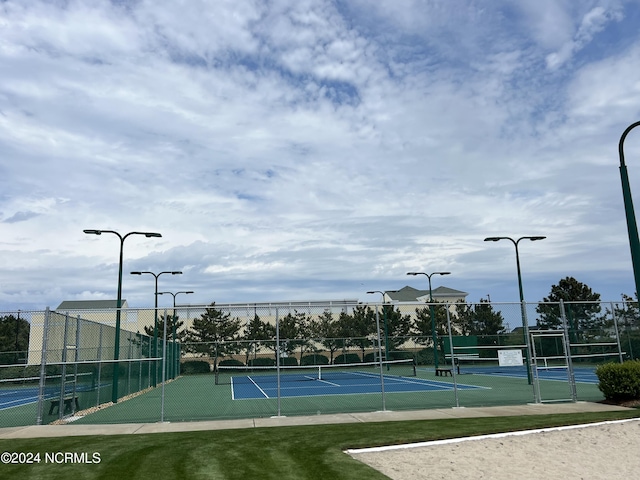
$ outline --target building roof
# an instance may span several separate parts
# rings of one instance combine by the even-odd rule
[[[113,309],[117,308],[117,299],[112,300],[91,300],[69,301],[64,301],[55,309],[58,311],[81,310],[98,310]],[[121,302],[121,308],[128,308],[127,302],[124,298]]]
[[[423,302],[429,300],[429,290],[419,290],[406,285],[405,287],[395,292],[386,291],[386,295],[393,301],[404,302]],[[431,294],[435,301],[444,298],[452,298],[464,300],[468,293],[447,287],[441,286],[431,290]]]

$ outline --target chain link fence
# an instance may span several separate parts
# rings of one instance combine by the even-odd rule
[[[27,363],[0,365],[1,426],[57,422],[108,423],[184,421],[414,409],[487,406],[569,401],[601,401],[594,368],[603,363],[630,360],[640,353],[640,323],[636,305],[584,302],[548,303],[484,303],[472,304],[357,304],[219,305],[179,307],[176,311],[122,309],[120,339],[116,354],[115,311],[55,312],[21,312],[32,326]]]

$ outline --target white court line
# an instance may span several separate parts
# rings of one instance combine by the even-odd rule
[[[559,431],[577,429],[590,427],[624,423],[629,422],[636,422],[640,421],[638,418],[613,421],[608,421],[586,424],[563,426],[521,431],[492,434],[440,440],[388,446],[363,448],[361,449],[349,449],[344,452],[350,454],[371,453],[388,451],[450,444],[461,443],[467,441],[472,441],[488,439],[497,439],[512,436],[520,436],[537,433]]]
[[[253,384],[265,397],[266,398],[270,398],[262,388],[254,381],[252,377],[248,376],[249,379]]]

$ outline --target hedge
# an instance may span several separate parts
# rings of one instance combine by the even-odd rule
[[[341,354],[337,356],[334,360],[334,364],[342,364],[361,363],[361,359],[359,355],[354,353],[349,353],[345,354]]]
[[[611,363],[601,365],[596,368],[596,374],[599,380],[598,387],[608,400],[625,400],[640,399],[640,360],[631,360],[621,364]]]
[[[301,359],[301,365],[326,365],[330,363],[329,358],[324,355],[318,354],[310,354],[308,355],[304,355]]]
[[[201,360],[189,360],[181,363],[180,368],[180,373],[183,375],[195,374],[210,373],[211,370],[210,365],[207,361]]]
[[[248,366],[275,366],[275,359],[270,357],[260,357],[258,358],[250,359],[248,362]]]
[[[244,363],[238,360],[234,359],[223,359],[225,360],[221,360],[218,364],[220,366],[244,366]]]

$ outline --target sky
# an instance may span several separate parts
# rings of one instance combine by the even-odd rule
[[[406,272],[451,271],[447,277],[434,276],[431,284],[468,292],[467,301],[516,302],[518,297],[515,247],[510,241],[484,242],[487,236],[547,236],[543,241],[518,243],[524,294],[529,302],[541,301],[562,278],[575,277],[610,302],[635,291],[620,181],[618,143],[625,128],[640,119],[640,0],[275,0],[271,1],[3,0],[0,9],[0,311],[55,308],[63,301],[116,299],[120,246],[124,245],[122,295],[130,307],[153,307],[155,286],[153,275],[131,276],[130,271],[183,271],[182,275],[158,275],[158,291],[194,291],[175,298],[182,305],[349,299],[377,301],[367,290],[428,289],[427,276],[407,277]],[[640,127],[626,138],[625,153],[633,192],[640,192]],[[129,234],[123,244],[115,234],[85,235],[84,229],[161,233],[161,239]],[[163,295],[157,304],[171,307],[171,295]]]

